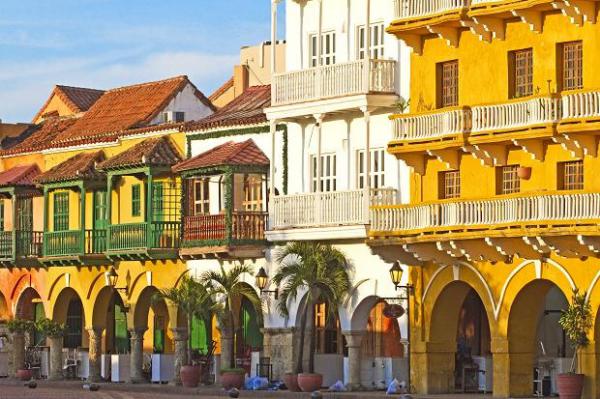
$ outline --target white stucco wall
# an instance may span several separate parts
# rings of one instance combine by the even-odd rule
[[[163,121],[162,113],[170,111],[185,112],[185,121],[199,120],[213,113],[211,109],[199,100],[194,93],[194,89],[190,83],[184,89],[176,95],[169,103],[153,120],[151,124],[155,124],[162,123]]]

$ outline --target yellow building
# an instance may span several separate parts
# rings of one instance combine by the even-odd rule
[[[373,207],[369,245],[383,257],[409,265],[414,290],[411,313],[411,383],[418,393],[432,393],[492,389],[495,397],[531,396],[535,391],[556,391],[556,374],[567,371],[572,350],[557,321],[576,288],[586,292],[594,313],[600,304],[600,265],[597,259],[600,248],[600,161],[597,144],[600,118],[600,76],[597,71],[600,30],[596,24],[597,10],[594,2],[576,2],[456,0],[441,2],[430,0],[398,0],[397,17],[387,30],[412,47],[410,108],[393,117],[394,137],[387,150],[412,167],[410,204]],[[600,397],[599,321],[588,334],[592,342],[579,363],[585,378],[585,398]],[[549,387],[543,387],[543,376],[549,377]]]

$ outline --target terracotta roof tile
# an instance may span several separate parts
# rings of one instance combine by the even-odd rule
[[[98,165],[98,169],[106,170],[131,167],[144,166],[171,166],[181,161],[182,158],[179,152],[167,136],[148,138],[123,152],[110,158]]]
[[[145,127],[162,111],[175,96],[189,84],[193,86],[196,96],[211,109],[215,109],[212,104],[189,80],[186,75],[174,78],[108,90],[81,118],[58,138],[56,142],[67,142],[85,139],[93,139],[107,135],[112,135],[130,129]]]
[[[25,165],[14,167],[5,171],[0,172],[0,187],[15,186],[34,186],[34,179],[40,174],[40,170],[38,166],[34,164],[28,164],[30,165]]]
[[[255,143],[251,138],[243,142],[237,143],[231,141],[218,146],[212,149],[179,163],[171,169],[175,172],[179,172],[213,166],[238,165],[269,166],[269,159]]]
[[[45,120],[40,124],[34,126],[18,137],[3,140],[2,145],[3,149],[0,152],[0,156],[2,156],[39,151],[46,149],[51,148],[55,138],[75,123],[76,118],[62,118],[54,117]]]
[[[54,96],[58,96],[67,106],[73,113],[78,113],[87,111],[102,95],[105,91],[94,89],[60,85],[56,85],[45,103],[32,120],[35,121],[40,117]]]
[[[103,161],[105,157],[102,151],[87,153],[81,153],[74,156],[59,164],[38,176],[35,180],[36,183],[44,184],[58,182],[77,180],[89,180],[102,178],[105,176],[96,167],[98,163]]]
[[[228,104],[211,115],[199,121],[187,122],[184,127],[184,131],[205,130],[222,127],[266,123],[267,121],[264,109],[270,106],[271,100],[271,85],[249,87],[243,93]]]

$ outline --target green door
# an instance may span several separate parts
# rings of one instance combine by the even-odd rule
[[[127,319],[123,304],[120,298],[116,298],[114,302],[114,336],[113,346],[115,353],[120,354],[129,353],[130,349],[130,344],[129,335],[127,327]]]
[[[192,349],[198,350],[204,353],[206,353],[209,347],[209,343],[210,343],[212,339],[211,334],[210,323],[206,320],[194,316],[192,322],[191,333],[189,338],[191,342]]]
[[[151,230],[153,234],[152,241],[152,247],[160,248],[165,246],[163,232],[164,234],[164,227],[163,223],[165,219],[164,210],[164,187],[162,182],[155,182],[152,187],[152,223]]]
[[[16,212],[17,218],[15,228],[16,233],[17,231],[17,254],[25,256],[37,255],[39,248],[35,247],[41,245],[41,242],[35,243],[33,235],[33,201],[31,197],[25,198],[16,198]]]
[[[106,240],[107,230],[109,222],[108,219],[107,196],[106,190],[98,190],[94,192],[94,216],[93,223],[92,246],[93,252],[96,253],[104,252],[106,249]]]
[[[153,334],[154,339],[153,346],[153,353],[164,353],[165,348],[165,321],[163,316],[159,316],[155,315],[154,317]]]
[[[40,302],[33,303],[34,313],[34,321],[36,323],[45,318],[45,314],[43,304]],[[33,345],[37,346],[41,346],[45,345],[46,336],[39,332],[35,329],[33,335]]]

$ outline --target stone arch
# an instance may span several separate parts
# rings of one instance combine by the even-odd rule
[[[91,322],[91,327],[95,328],[102,329],[106,328],[106,322],[107,314],[109,310],[109,306],[112,299],[114,295],[120,295],[111,286],[105,286],[100,289],[93,302],[93,306]]]
[[[382,300],[379,296],[373,295],[365,298],[361,301],[355,309],[351,317],[350,327],[352,331],[365,331],[368,322],[369,316],[371,310],[376,304]]]
[[[85,333],[86,320],[85,308],[79,295],[73,288],[65,287],[58,294],[54,303],[53,309],[50,314],[53,320],[66,325],[67,330],[64,341],[65,348],[76,348],[82,346],[87,346],[87,333]]]
[[[10,318],[10,313],[8,303],[6,299],[6,298],[2,292],[0,292],[0,320],[5,320],[9,318]]]
[[[34,303],[43,303],[40,295],[37,290],[29,286],[24,289],[20,294],[16,302],[15,313],[15,317],[24,319],[28,319],[33,320],[35,316]]]

